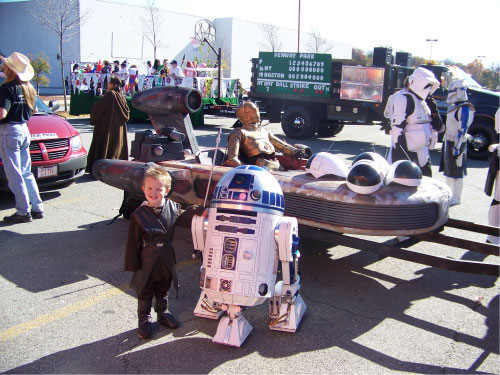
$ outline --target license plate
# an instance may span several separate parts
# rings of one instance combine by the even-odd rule
[[[57,165],[52,165],[54,166],[46,166],[38,167],[37,170],[37,174],[38,178],[45,178],[55,176],[57,176]]]

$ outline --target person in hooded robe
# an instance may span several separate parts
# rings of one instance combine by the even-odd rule
[[[129,118],[130,111],[127,105],[126,100],[121,90],[121,80],[117,77],[111,77],[108,83],[106,94],[97,102],[93,105],[90,116],[90,124],[94,126],[93,136],[88,155],[86,172],[92,174],[92,168],[95,161],[101,159],[117,159],[128,160],[128,147],[126,123]]]

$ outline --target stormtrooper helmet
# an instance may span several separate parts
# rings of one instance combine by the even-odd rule
[[[306,166],[305,172],[312,174],[316,179],[325,175],[333,175],[337,177],[346,178],[348,174],[349,169],[343,162],[340,158],[327,152],[320,152],[312,155],[309,159]]]
[[[381,178],[379,169],[376,163],[370,160],[363,159],[355,163],[351,168],[346,179],[346,183],[349,189],[359,194],[370,194],[378,190],[382,186],[383,182],[382,178]]]
[[[465,85],[464,80],[454,80],[456,81],[452,81],[448,88],[448,94],[446,102],[449,104],[466,101],[468,100],[467,89]]]
[[[376,163],[379,169],[382,181],[385,177],[390,167],[390,166],[386,159],[385,159],[380,155],[374,152],[364,152],[358,155],[357,155],[353,161],[353,165],[360,160],[370,160]]]
[[[428,96],[428,95],[433,93],[438,89],[440,85],[439,81],[435,78],[434,74],[430,70],[420,67],[413,72],[409,79],[410,85],[410,90],[420,97],[420,98],[425,100]]]
[[[393,163],[390,168],[386,176],[385,185],[401,185],[415,187],[422,183],[422,173],[420,167],[416,164],[408,160],[400,160]]]

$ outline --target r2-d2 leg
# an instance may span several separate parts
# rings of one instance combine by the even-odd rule
[[[194,311],[194,315],[203,318],[216,320],[219,319],[223,312],[220,305],[210,300],[204,291],[202,291],[199,299]]]
[[[280,281],[275,285],[275,294],[269,301],[269,314],[270,320],[268,324],[270,329],[274,330],[290,332],[295,332],[298,327],[303,316],[307,308],[307,306],[299,293],[300,286],[298,278],[295,283],[291,285],[287,285]]]
[[[281,261],[283,280],[278,282],[275,287],[274,295],[269,301],[269,329],[290,332],[295,332],[307,308],[305,303],[299,293],[300,287],[300,278],[297,273],[298,269],[298,259],[300,255],[297,249],[298,243],[298,226],[296,218],[284,217],[275,231],[275,237],[278,244],[279,256]]]

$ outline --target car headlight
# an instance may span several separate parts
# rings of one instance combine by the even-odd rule
[[[81,149],[82,147],[82,142],[81,137],[80,135],[76,135],[78,136],[71,137],[70,140],[71,147],[73,152],[75,152]]]

